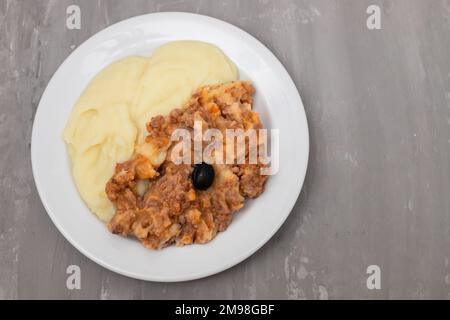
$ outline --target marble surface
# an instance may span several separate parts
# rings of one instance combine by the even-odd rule
[[[144,299],[188,298],[364,299],[394,298],[407,299],[450,298],[450,0],[317,0],[163,1],[83,1],[79,0],[21,1],[0,0],[0,299],[31,298],[105,298]],[[41,203],[33,182],[30,159],[30,139],[33,117],[41,95],[52,74],[73,49],[99,30],[128,17],[156,11],[182,11],[206,14],[232,23],[257,37],[277,55],[292,76],[303,98],[310,128],[311,152],[309,168],[304,188],[288,220],[271,241],[246,261],[220,274],[196,281],[169,284],[138,281],[115,274],[91,262],[69,244],[52,224]],[[66,29],[66,7],[76,3],[81,9],[81,30]],[[67,290],[66,267],[77,264],[81,270],[81,290]],[[381,30],[368,30],[366,9],[371,3],[381,7]],[[378,265],[381,271],[381,289],[369,290],[366,285],[368,265]]]

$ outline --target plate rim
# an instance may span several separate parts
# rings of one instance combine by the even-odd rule
[[[273,236],[278,232],[289,216],[298,199],[304,184],[309,164],[310,141],[309,132],[309,128],[305,108],[298,89],[289,73],[273,52],[265,45],[255,37],[244,30],[228,22],[207,15],[185,12],[172,11],[170,12],[156,12],[133,16],[119,21],[100,30],[81,43],[76,49],[71,52],[57,68],[51,77],[42,94],[34,116],[32,128],[30,153],[33,178],[40,200],[52,222],[67,241],[86,257],[105,268],[121,275],[140,280],[156,282],[182,282],[205,278],[224,271],[246,260],[270,241]],[[107,263],[89,252],[68,234],[50,208],[38,179],[36,179],[36,142],[36,124],[40,118],[42,102],[48,91],[48,89],[62,68],[67,62],[69,58],[82,48],[85,44],[104,32],[121,24],[129,23],[132,20],[151,18],[155,16],[172,16],[174,15],[183,16],[188,18],[201,19],[214,24],[221,24],[240,33],[254,44],[261,47],[282,72],[295,95],[298,103],[299,115],[303,118],[305,138],[305,165],[300,172],[300,178],[296,184],[298,189],[295,193],[295,199],[287,207],[287,212],[273,229],[260,241],[254,245],[252,249],[217,267],[198,274],[192,274],[188,276],[159,277],[147,276],[128,271]]]

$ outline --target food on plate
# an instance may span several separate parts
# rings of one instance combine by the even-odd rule
[[[116,212],[107,225],[111,232],[125,236],[133,235],[141,241],[144,246],[150,249],[158,249],[174,243],[180,246],[195,243],[201,244],[211,241],[217,233],[225,230],[231,222],[234,214],[243,207],[246,198],[257,198],[263,191],[267,176],[261,174],[261,168],[266,166],[258,157],[257,162],[252,164],[249,160],[249,151],[243,155],[246,161],[242,163],[237,162],[238,152],[233,153],[233,161],[218,161],[224,154],[213,152],[213,164],[201,163],[176,163],[172,161],[178,152],[179,143],[171,138],[175,130],[182,129],[190,133],[191,138],[195,136],[195,123],[201,123],[201,132],[216,128],[225,137],[226,131],[231,129],[246,132],[253,129],[258,130],[264,128],[257,113],[252,110],[254,88],[249,82],[235,81],[222,84],[204,86],[197,90],[182,108],[173,110],[166,116],[160,115],[154,116],[147,124],[148,135],[130,159],[117,164],[114,174],[106,185],[106,194],[116,208]],[[192,160],[195,152],[193,143],[188,151]],[[215,137],[224,148],[226,140]]]
[[[105,222],[112,233],[136,237],[148,249],[159,249],[174,243],[179,246],[197,243],[202,244],[211,241],[217,233],[225,230],[231,222],[234,214],[244,206],[245,199],[258,197],[263,191],[268,176],[262,173],[268,164],[253,151],[265,145],[265,141],[256,132],[263,128],[258,114],[252,110],[254,88],[249,81],[238,81],[237,68],[216,46],[198,41],[174,41],[157,48],[151,57],[132,56],[118,61],[106,67],[92,80],[74,106],[63,134],[71,161],[74,180],[80,195],[92,212]],[[231,137],[231,146],[228,135],[231,131],[240,133]],[[202,151],[209,150],[209,159]],[[202,139],[212,132],[210,139]],[[238,148],[239,140],[244,149]]]
[[[116,164],[130,159],[138,150],[147,157],[152,159],[155,166],[162,160],[153,155],[154,151],[142,145],[147,135],[146,124],[154,115],[168,115],[173,108],[181,106],[186,102],[195,90],[202,86],[238,80],[238,73],[234,64],[216,46],[198,41],[174,41],[157,48],[151,57],[132,56],[122,59],[107,66],[94,77],[75,104],[63,134],[63,138],[66,143],[72,166],[73,177],[80,195],[92,212],[105,222],[109,221],[115,213],[115,207],[105,194],[105,185],[114,173]],[[146,172],[149,177],[153,172]]]

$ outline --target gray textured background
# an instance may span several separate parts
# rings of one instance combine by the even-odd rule
[[[0,0],[0,298],[288,298],[292,299],[345,298],[450,298],[450,292],[450,31],[450,0],[379,0],[297,1],[293,0],[189,1],[14,1]],[[73,248],[55,228],[45,212],[34,186],[30,161],[30,139],[32,120],[41,95],[52,74],[75,46],[108,25],[129,17],[156,11],[185,11],[206,14],[235,24],[258,38],[276,54],[290,73],[302,95],[309,122],[311,138],[311,154],[307,178],[301,195],[287,222],[270,242],[248,260],[218,275],[192,282],[168,284],[137,281],[113,273],[93,263]],[[71,4],[80,4],[82,15],[82,30],[65,30],[66,7]],[[382,6],[382,30],[369,31],[366,27],[366,8],[370,3]],[[66,267],[71,264],[80,265],[82,273],[82,290],[66,290]],[[381,290],[367,290],[366,285],[366,267],[372,264],[380,265],[382,274]]]

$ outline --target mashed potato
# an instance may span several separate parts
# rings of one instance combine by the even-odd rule
[[[128,160],[143,142],[147,134],[145,124],[155,115],[166,115],[174,108],[182,106],[194,91],[200,86],[238,80],[238,73],[236,67],[218,48],[210,44],[194,41],[177,41],[168,43],[158,48],[150,58],[134,56],[123,59],[109,65],[92,80],[75,105],[63,134],[72,163],[74,181],[81,196],[91,210],[103,221],[109,221],[115,212],[113,205],[106,196],[105,185],[114,173],[115,164]]]

